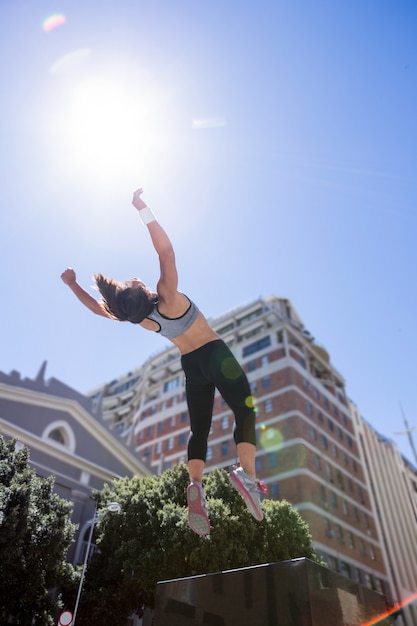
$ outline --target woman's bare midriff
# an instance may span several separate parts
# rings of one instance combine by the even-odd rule
[[[195,350],[212,341],[220,339],[220,337],[210,326],[201,311],[192,325],[186,332],[170,340],[179,350],[181,354],[186,354]],[[151,320],[144,320],[140,325],[148,330],[157,330],[157,324]]]
[[[178,348],[181,354],[186,354],[195,350],[212,341],[220,339],[220,337],[210,326],[202,313],[199,313],[198,317],[192,325],[186,332],[171,340]]]

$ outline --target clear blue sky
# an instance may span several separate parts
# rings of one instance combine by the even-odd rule
[[[48,373],[83,393],[126,372],[166,346],[164,339],[132,326],[97,318],[84,309],[60,280],[61,271],[72,265],[82,285],[89,287],[96,270],[121,280],[136,275],[153,285],[157,277],[157,263],[146,232],[130,203],[133,190],[140,186],[175,244],[182,291],[191,296],[209,318],[261,296],[274,295],[290,298],[309,331],[330,353],[332,362],[346,379],[348,394],[374,428],[396,441],[407,458],[413,460],[407,439],[393,434],[403,429],[400,401],[411,426],[417,426],[416,359],[417,349],[416,242],[417,162],[417,4],[414,0],[270,1],[102,0],[43,1],[3,0],[0,7],[1,99],[1,282],[0,369],[7,373],[14,369],[32,379],[46,358]]]

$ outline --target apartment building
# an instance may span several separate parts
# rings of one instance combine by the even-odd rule
[[[328,352],[314,340],[289,300],[271,296],[258,299],[230,311],[210,322],[226,342],[246,371],[257,406],[257,474],[267,484],[270,498],[288,500],[309,524],[316,550],[328,563],[331,568],[390,597],[389,583],[362,460],[345,390],[345,381],[331,363]],[[183,377],[178,349],[171,347],[146,361],[143,365],[106,385],[92,391],[90,395],[103,403],[103,417],[109,426],[117,429],[134,451],[155,471],[160,472],[174,464],[185,461],[189,429]],[[217,393],[215,403],[207,459],[207,471],[216,467],[230,467],[237,458],[232,435],[234,420],[230,409]]]
[[[403,607],[397,623],[401,626],[417,626],[417,470],[400,453],[395,443],[378,433],[361,417],[357,407],[352,404],[351,411],[359,443],[359,449],[370,490],[370,495],[376,511],[376,522],[382,541],[382,552],[394,597],[394,602]]]

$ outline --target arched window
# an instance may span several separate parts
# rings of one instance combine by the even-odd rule
[[[49,433],[48,437],[64,446],[66,445],[65,431],[61,428],[57,428],[55,429]]]
[[[52,423],[47,426],[43,433],[42,438],[48,440],[56,445],[61,446],[67,449],[71,452],[75,452],[75,446],[76,442],[74,433],[70,425],[65,420],[60,420]]]

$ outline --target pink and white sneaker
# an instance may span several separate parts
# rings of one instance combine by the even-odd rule
[[[263,513],[261,508],[260,491],[266,493],[267,489],[265,485],[259,480],[250,476],[244,472],[243,468],[240,467],[229,473],[229,479],[234,488],[237,490],[242,497],[249,511],[257,521],[262,521],[263,517]]]
[[[197,482],[192,482],[187,489],[188,517],[188,523],[191,529],[197,534],[201,536],[206,536],[210,534],[210,524],[208,516],[204,492],[201,483]]]

